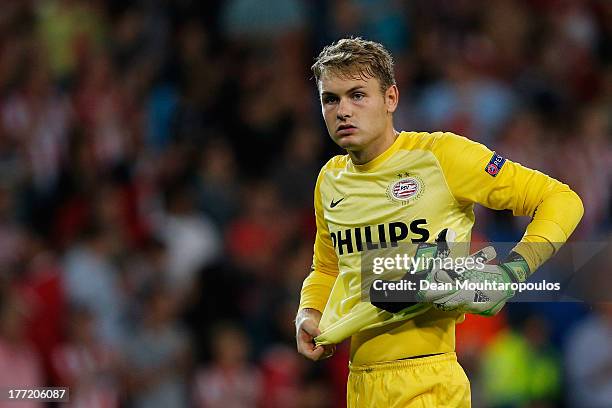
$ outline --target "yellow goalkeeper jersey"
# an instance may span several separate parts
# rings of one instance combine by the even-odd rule
[[[336,343],[351,335],[351,361],[355,364],[394,360],[414,356],[455,351],[454,326],[463,316],[456,313],[448,313],[423,305],[409,314],[391,314],[361,300],[361,257],[364,251],[397,243],[434,242],[437,232],[450,227],[457,233],[456,242],[469,242],[474,219],[473,207],[476,202],[492,209],[511,209],[516,216],[534,216],[516,250],[525,257],[532,271],[548,258],[568,238],[584,212],[580,199],[568,186],[541,173],[505,159],[483,145],[451,133],[402,132],[385,152],[366,164],[354,165],[348,155],[334,157],[320,170],[315,189],[315,211],[317,231],[314,247],[313,267],[302,288],[300,308],[311,308],[324,312],[319,326],[323,334],[316,339],[321,344]],[[535,250],[527,242],[551,243]]]

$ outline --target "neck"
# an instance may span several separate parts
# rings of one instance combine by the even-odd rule
[[[392,145],[399,134],[393,127],[389,127],[381,137],[377,138],[367,146],[360,150],[349,150],[348,152],[349,156],[354,164],[361,165],[367,163],[380,155],[388,149]]]

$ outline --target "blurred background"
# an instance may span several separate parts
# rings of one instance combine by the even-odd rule
[[[395,125],[402,130],[449,130],[484,143],[513,160],[542,171],[569,184],[583,199],[586,212],[573,240],[609,240],[611,228],[612,2],[605,0],[335,0],[140,0],[2,0],[0,23],[0,386],[70,386],[72,407],[343,407],[349,350],[344,343],[333,358],[314,365],[295,353],[294,320],[301,284],[310,268],[314,235],[313,188],[319,167],[338,151],[327,137],[309,67],[323,45],[349,34],[383,42],[394,54],[401,97]],[[612,407],[612,306],[577,303],[510,304],[494,319],[470,317],[458,329],[458,357],[472,380],[474,407]],[[478,207],[474,240],[518,241],[528,220]],[[43,406],[20,402],[19,407]]]

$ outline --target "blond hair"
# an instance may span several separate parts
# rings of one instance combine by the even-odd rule
[[[379,80],[381,89],[383,93],[391,86],[396,84],[394,73],[393,57],[380,43],[357,38],[344,38],[323,48],[311,68],[317,85],[324,74],[328,73],[345,78],[375,78]]]

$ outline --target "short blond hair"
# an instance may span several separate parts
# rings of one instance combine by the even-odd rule
[[[322,75],[328,72],[334,75],[349,78],[361,77],[378,79],[383,93],[391,86],[396,84],[393,59],[390,53],[379,43],[372,41],[365,40],[359,37],[343,38],[323,48],[311,68],[318,87]]]

